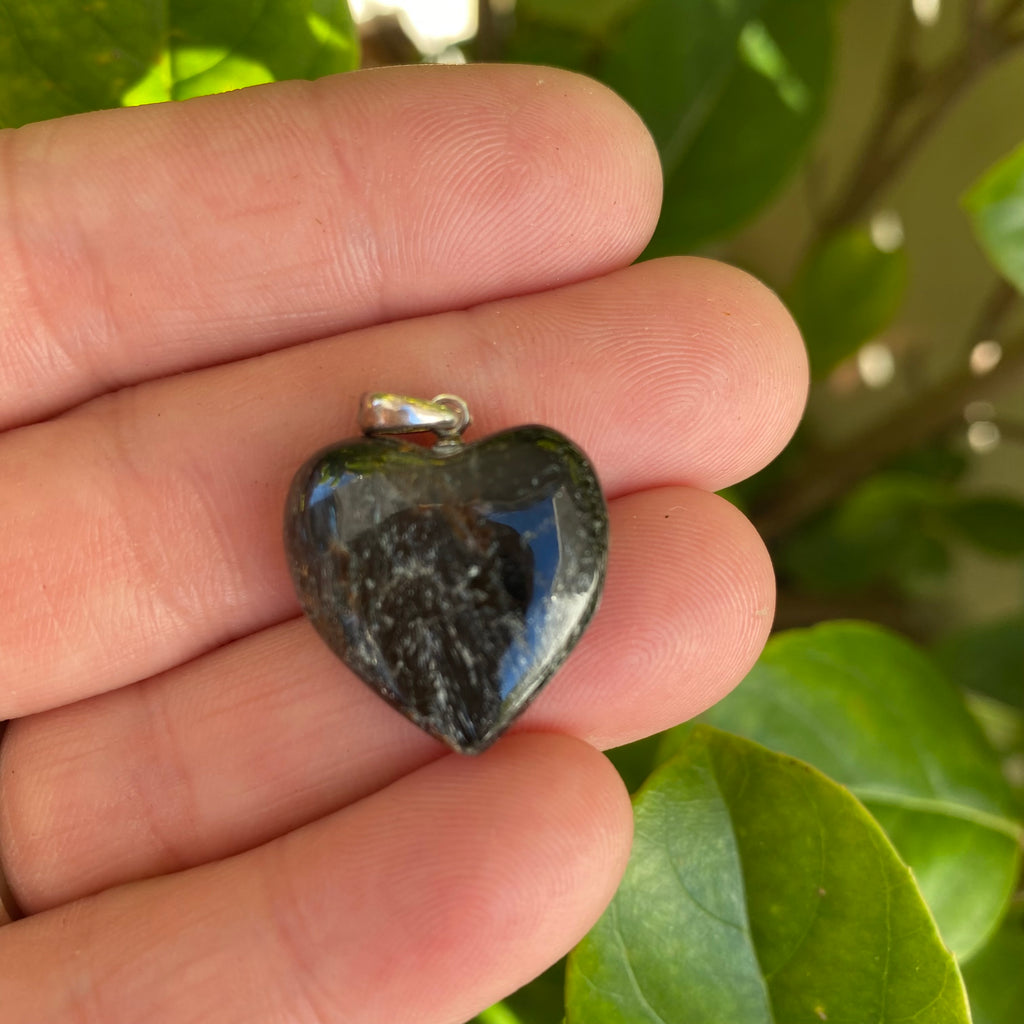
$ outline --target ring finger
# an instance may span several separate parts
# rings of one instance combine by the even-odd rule
[[[13,431],[0,442],[5,474],[0,490],[0,565],[1,649],[5,655],[0,717],[21,716],[134,682],[293,614],[296,606],[280,548],[280,510],[289,475],[312,450],[349,432],[357,394],[369,386],[421,395],[456,390],[471,400],[482,432],[523,421],[547,422],[571,435],[592,455],[609,496],[676,482],[714,490],[756,471],[777,453],[795,428],[805,391],[805,357],[792,321],[772,294],[740,272],[705,260],[671,260],[639,266],[552,292],[498,302],[474,310],[385,326],[123,391],[44,424]]]
[[[156,678],[12,724],[0,772],[0,856],[25,910],[38,911],[114,885],[179,869],[237,853],[375,792],[441,753],[441,746],[393,712],[331,655],[304,620],[296,619],[261,632]],[[610,503],[612,538],[606,594],[597,617],[575,653],[519,724],[525,729],[565,732],[602,747],[621,744],[693,716],[730,689],[760,651],[772,619],[773,580],[770,562],[755,532],[731,505],[711,494],[686,488],[665,488],[622,497]]]

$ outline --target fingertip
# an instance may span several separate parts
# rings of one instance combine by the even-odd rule
[[[608,582],[598,615],[564,670],[567,684],[543,696],[527,714],[524,728],[555,722],[601,748],[616,746],[661,731],[696,715],[727,694],[744,677],[764,647],[774,616],[775,584],[771,561],[761,537],[741,512],[720,496],[692,488],[662,488],[625,497],[615,502]]]
[[[626,787],[605,757],[580,740],[555,733],[506,736],[483,754],[470,758],[452,754],[423,768],[340,815],[350,838],[344,847],[345,881],[336,885],[330,881],[339,864],[339,829],[330,819],[298,834],[291,844],[297,856],[282,864],[280,874],[288,877],[289,914],[300,918],[299,942],[314,948],[337,948],[339,932],[349,937],[360,926],[368,931],[366,946],[350,956],[348,968],[366,1005],[376,1005],[381,1019],[436,1020],[437,1007],[447,1003],[451,1020],[465,1018],[531,979],[578,943],[605,909],[625,871],[632,835],[632,814]],[[368,899],[347,908],[348,923],[339,929],[335,915],[352,903],[350,880],[355,878]],[[386,949],[416,956],[414,971],[382,956]],[[385,895],[389,915],[385,926],[377,915]],[[465,963],[473,961],[473,978],[465,976]]]
[[[785,446],[795,432],[803,415],[809,387],[809,361],[800,330],[790,312],[778,294],[761,280],[743,269],[720,261],[690,256],[684,260],[693,273],[704,280],[707,311],[709,318],[730,320],[731,329],[722,336],[730,342],[738,376],[755,384],[748,407],[760,417],[749,429],[755,440],[742,455],[744,462],[733,471],[741,475],[719,483],[711,489],[718,490],[750,475],[772,460]]]
[[[652,136],[638,113],[608,86],[584,75],[556,68],[523,66],[523,71],[532,76],[539,94],[558,111],[559,131],[578,133],[596,159],[580,170],[588,175],[595,195],[603,195],[614,222],[621,220],[626,232],[621,240],[621,249],[609,251],[609,265],[623,254],[629,254],[629,261],[639,255],[650,240],[659,219],[663,189],[663,176],[659,153]],[[557,137],[553,142],[557,153]]]
[[[594,408],[592,429],[597,437],[620,436],[623,447],[611,456],[643,478],[647,486],[684,484],[716,492],[759,471],[779,454],[791,438],[802,416],[808,389],[808,362],[800,333],[786,307],[772,290],[745,271],[715,260],[684,256],[649,261],[621,272],[623,276],[637,275],[638,287],[625,293],[613,317],[624,324],[617,336],[602,338],[600,345],[622,347],[622,337],[629,338],[629,363],[618,393]],[[643,424],[640,429],[609,436],[606,426],[609,410]],[[679,474],[679,449],[686,450],[686,475]],[[648,443],[637,443],[642,428],[650,433]],[[637,392],[643,397],[642,415],[638,418]],[[664,444],[666,434],[677,439],[676,444]],[[644,324],[641,334],[631,325]]]

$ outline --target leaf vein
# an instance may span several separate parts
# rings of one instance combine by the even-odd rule
[[[613,899],[612,910],[614,921],[614,931],[622,951],[627,976],[636,995],[641,1004],[659,1024],[669,1024],[666,1020],[660,1015],[650,1003],[644,994],[637,977],[631,961],[630,954],[619,924],[619,914],[618,905]]]

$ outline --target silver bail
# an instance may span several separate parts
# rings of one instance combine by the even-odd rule
[[[471,419],[467,403],[457,396],[445,394],[436,396],[429,401],[391,393],[366,393],[361,397],[358,420],[361,430],[368,436],[426,432],[434,432],[442,442],[458,444],[461,433],[470,425]]]

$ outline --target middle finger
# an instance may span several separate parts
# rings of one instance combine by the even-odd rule
[[[325,443],[350,433],[358,393],[375,389],[421,394],[454,391],[469,399],[482,433],[515,423],[546,422],[572,436],[592,455],[609,496],[674,482],[715,490],[750,474],[775,456],[795,428],[805,393],[805,358],[793,323],[772,293],[738,271],[705,260],[674,260],[640,265],[597,280],[456,313],[388,325],[122,391],[52,421],[8,433],[0,447],[5,476],[0,492],[0,563],[7,568],[0,582],[0,649],[4,656],[0,719],[36,712],[137,681],[295,613],[296,606],[280,543],[281,503],[290,474],[305,457]]]

